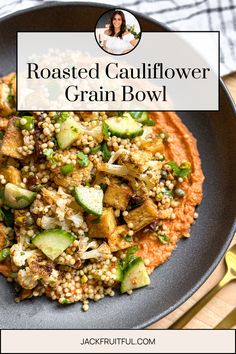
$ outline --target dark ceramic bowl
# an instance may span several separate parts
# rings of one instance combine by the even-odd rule
[[[69,328],[91,329],[98,328],[142,328],[162,318],[186,301],[206,280],[220,261],[229,245],[235,231],[236,189],[236,129],[235,108],[228,92],[221,81],[220,88],[220,112],[179,113],[184,122],[198,140],[198,147],[201,156],[203,170],[206,178],[204,185],[204,199],[198,210],[199,218],[191,230],[191,235],[189,239],[180,241],[170,260],[155,270],[151,277],[151,283],[149,287],[137,290],[131,296],[125,295],[118,295],[113,298],[108,297],[96,303],[91,303],[89,312],[83,313],[80,304],[68,306],[60,306],[56,303],[44,298],[28,300],[18,304],[14,303],[14,289],[2,276],[0,282],[0,327],[5,329],[28,328],[32,329]],[[34,8],[7,17],[0,20],[0,76],[16,69],[16,31],[93,31],[99,16],[110,7],[99,4],[73,3],[47,3],[45,6]],[[162,31],[166,30],[165,26],[146,17],[137,14],[143,31]]]

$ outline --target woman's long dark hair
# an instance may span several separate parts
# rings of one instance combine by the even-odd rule
[[[115,31],[113,23],[114,18],[116,15],[120,15],[122,20],[121,28],[119,34],[118,32],[117,37],[120,37],[122,40],[122,36],[123,34],[126,30],[126,21],[125,16],[123,12],[119,10],[115,10],[117,11],[114,11],[111,17],[110,22],[109,28],[110,36],[114,36],[115,35]]]

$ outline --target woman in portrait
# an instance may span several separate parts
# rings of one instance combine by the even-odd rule
[[[138,42],[135,38],[133,34],[128,31],[126,27],[126,21],[124,13],[119,10],[113,12],[110,20],[110,24],[108,29],[104,32],[103,39],[103,48],[108,52],[114,54],[123,54],[128,52],[135,47]]]

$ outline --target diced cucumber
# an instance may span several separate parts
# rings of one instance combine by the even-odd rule
[[[106,119],[106,123],[109,131],[110,131],[111,135],[114,135],[123,138],[134,138],[143,134],[143,130],[141,124],[133,119],[130,115],[126,115],[128,116],[120,117],[114,117]]]
[[[123,279],[121,283],[121,293],[124,293],[134,289],[146,286],[150,284],[150,279],[147,272],[146,268],[141,257],[137,257],[130,262],[124,271],[123,275]]]
[[[32,243],[43,252],[46,256],[52,260],[56,259],[57,257],[61,255],[64,250],[70,246],[75,239],[75,237],[70,233],[60,229],[52,229],[50,230],[44,231],[38,234],[32,239]]]
[[[82,133],[79,124],[72,118],[74,117],[68,117],[66,120],[60,123],[60,132],[56,134],[58,145],[62,150],[68,148],[72,143],[78,139],[81,134]]]
[[[123,273],[121,268],[118,264],[116,267],[116,273],[114,273],[116,277],[115,280],[115,281],[120,282],[123,280]]]
[[[4,194],[3,201],[4,199],[4,204],[11,208],[16,209],[20,209],[27,208],[34,201],[36,197],[36,193],[19,187],[11,183],[7,183],[4,190]]]
[[[86,211],[91,214],[98,216],[102,216],[103,206],[103,193],[102,189],[96,189],[92,187],[77,186],[79,187],[75,187],[74,193],[75,199],[80,206]]]
[[[146,121],[148,118],[149,120],[148,113],[149,112],[142,112],[136,111],[134,112],[129,112],[129,113],[132,117],[133,118],[139,122],[142,123]]]
[[[153,126],[156,124],[153,120],[149,119],[149,115],[148,112],[129,112],[132,117],[136,120],[144,125]]]

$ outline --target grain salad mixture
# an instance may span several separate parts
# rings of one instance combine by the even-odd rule
[[[120,112],[15,112],[15,74],[10,74],[0,79],[0,273],[15,285],[16,301],[44,295],[63,304],[70,304],[80,301],[85,312],[89,309],[89,300],[97,301],[108,295],[113,297],[117,288],[123,293],[131,294],[133,290],[150,284],[150,275],[154,269],[168,259],[181,237],[189,237],[190,227],[198,215],[194,209],[202,200],[203,173],[195,139],[186,127],[174,113]]]

